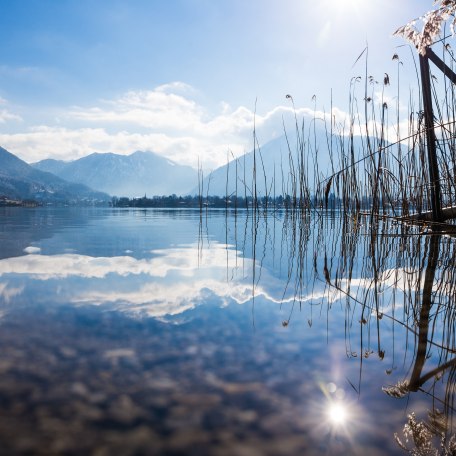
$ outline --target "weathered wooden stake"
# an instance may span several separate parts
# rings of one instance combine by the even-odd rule
[[[421,77],[425,123],[428,155],[429,179],[431,194],[431,205],[433,221],[443,221],[442,213],[440,181],[436,149],[436,137],[434,127],[434,122],[431,87],[429,61],[427,54],[423,55],[420,54],[419,58],[420,64]]]
[[[456,84],[456,74],[452,69],[448,67],[445,62],[436,55],[430,47],[426,48],[426,57],[434,63],[437,67],[444,75],[445,76],[449,78],[453,84]]]

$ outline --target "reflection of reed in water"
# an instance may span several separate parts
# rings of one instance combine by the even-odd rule
[[[437,233],[422,233],[415,227],[407,227],[389,222],[361,225],[357,222],[341,219],[342,229],[331,231],[336,235],[340,233],[340,239],[329,244],[326,237],[325,246],[333,246],[331,251],[325,250],[322,270],[328,293],[328,301],[333,303],[336,298],[335,293],[346,300],[346,318],[347,352],[351,357],[360,355],[360,367],[364,359],[375,353],[371,348],[371,343],[376,340],[376,354],[382,360],[385,355],[381,340],[380,319],[390,319],[395,327],[400,326],[407,331],[407,343],[414,354],[410,364],[409,377],[383,389],[385,393],[393,397],[400,397],[417,392],[431,396],[433,405],[429,413],[429,424],[418,423],[415,417],[410,416],[407,430],[417,423],[425,427],[429,436],[443,436],[445,446],[454,430],[456,360],[455,329],[456,315],[454,305],[456,301],[456,244],[454,238]],[[353,343],[353,321],[359,321],[359,348],[355,349]],[[357,389],[361,390],[361,372]],[[402,316],[399,311],[402,306]]]
[[[430,413],[435,423],[428,428],[453,433],[454,391],[456,373],[455,346],[456,257],[455,240],[439,231],[428,234],[426,225],[408,226],[406,217],[415,214],[414,223],[431,208],[432,193],[426,156],[429,140],[422,102],[410,96],[407,135],[401,135],[399,112],[399,82],[401,62],[397,54],[393,58],[397,63],[397,106],[387,105],[390,77],[387,73],[380,84],[367,72],[367,50],[365,76],[353,78],[350,85],[350,109],[348,123],[337,123],[331,107],[330,116],[314,117],[307,126],[295,117],[295,138],[287,134],[288,172],[280,162],[281,186],[276,186],[275,166],[272,182],[267,174],[255,131],[251,185],[247,185],[245,155],[243,165],[234,160],[231,170],[235,172],[235,221],[240,206],[245,206],[251,221],[252,295],[254,303],[267,247],[286,261],[286,280],[280,305],[289,312],[281,324],[286,327],[292,323],[294,312],[305,307],[326,306],[329,313],[334,302],[344,303],[347,356],[359,358],[360,370],[358,385],[352,387],[360,393],[363,360],[371,356],[386,358],[381,336],[382,319],[392,322],[392,365],[386,372],[392,375],[396,363],[395,350],[413,351],[409,377],[383,389],[395,398],[418,392],[432,396],[434,405]],[[454,121],[455,87],[451,84],[440,91],[435,78],[431,78],[442,202],[449,217],[454,216],[456,185],[456,125]],[[279,219],[282,224],[282,239],[277,249],[275,231],[272,244],[268,239],[268,222]],[[394,337],[398,327],[406,331],[406,347],[396,347]],[[317,144],[316,121],[324,123],[326,144]],[[326,145],[329,175],[325,175],[320,160]],[[232,195],[229,185],[230,165],[226,177],[226,202]],[[244,190],[243,204],[237,204],[238,182]],[[431,348],[439,354],[429,360]],[[314,292],[322,283],[324,294]],[[448,52],[443,41],[443,53]],[[312,315],[307,322],[312,326]]]
[[[410,418],[407,429],[419,424],[432,437],[444,433],[446,445],[454,431],[454,393],[456,382],[456,308],[456,238],[436,232],[425,232],[420,226],[408,226],[388,220],[371,219],[370,215],[363,217],[354,217],[343,213],[322,215],[317,213],[304,215],[291,211],[271,216],[259,213],[244,225],[244,234],[252,240],[251,253],[253,258],[252,285],[252,297],[261,289],[261,272],[267,255],[277,256],[272,262],[279,265],[285,278],[280,307],[287,313],[282,325],[288,328],[299,313],[310,313],[307,322],[311,327],[313,310],[318,307],[320,315],[326,310],[328,318],[335,303],[343,304],[346,351],[348,357],[357,359],[360,367],[358,381],[349,381],[354,390],[361,395],[363,370],[366,358],[375,357],[379,360],[389,360],[386,372],[393,379],[393,384],[384,386],[383,391],[394,399],[418,394],[430,397],[432,404],[427,425],[422,424],[417,416]],[[406,378],[395,378],[396,365],[400,361],[409,366]],[[276,223],[281,227],[281,240],[271,233]],[[392,340],[385,340],[386,321],[390,323]]]
[[[413,442],[415,448],[409,448],[396,434],[396,439],[402,448],[414,454],[453,454],[456,449],[456,440],[453,427],[454,407],[454,392],[456,376],[455,317],[454,303],[455,299],[455,252],[454,239],[444,238],[439,234],[426,237],[425,247],[426,261],[419,273],[421,280],[421,291],[410,306],[414,313],[415,325],[417,329],[414,359],[409,378],[401,381],[394,385],[384,388],[384,392],[393,397],[403,397],[412,392],[420,392],[431,395],[433,400],[433,407],[428,413],[427,421],[418,421],[414,413],[410,414],[404,429],[404,436]],[[439,348],[439,360],[437,366],[426,369],[426,364],[432,346]],[[439,383],[445,384],[444,397],[440,397],[436,392]],[[435,339],[435,333],[440,326],[442,332],[440,341]],[[439,439],[440,451],[436,451],[433,440]]]

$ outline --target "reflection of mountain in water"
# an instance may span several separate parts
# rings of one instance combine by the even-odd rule
[[[63,209],[53,208],[45,209],[41,208],[31,209],[7,208],[0,208],[0,216],[2,220],[0,235],[1,244],[0,255],[0,259],[4,259],[24,255],[24,249],[39,243],[46,239],[51,239],[59,231],[67,227],[73,226],[81,229],[87,224],[87,217],[84,210],[79,208],[77,209],[67,208]]]
[[[182,237],[183,242],[194,242],[198,232],[198,215],[187,213],[180,217],[177,212],[168,213],[170,222],[174,225],[173,230],[164,229],[151,232],[149,222],[156,220],[159,226],[163,226],[163,222],[160,218],[161,211],[148,212],[144,210],[127,211],[104,208],[50,208],[19,209],[15,208],[0,208],[2,222],[0,258],[6,258],[23,255],[26,248],[31,246],[39,247],[44,254],[51,254],[65,252],[74,252],[97,256],[115,256],[124,255],[127,249],[139,257],[146,256],[149,249],[166,247],[175,243],[176,236]],[[180,218],[179,224],[171,222]],[[130,232],[129,228],[135,231],[135,236]]]

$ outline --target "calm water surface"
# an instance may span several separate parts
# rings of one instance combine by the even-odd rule
[[[420,229],[381,224],[374,227],[364,220],[343,219],[340,214],[293,218],[282,213],[266,216],[241,213],[177,211],[150,210],[1,208],[0,243],[0,454],[60,454],[133,455],[146,454],[193,455],[406,454],[395,440],[395,432],[405,445],[403,429],[411,412],[430,429],[449,436],[453,433],[454,355],[455,246],[452,236],[427,234]],[[415,448],[411,436],[406,446]],[[440,441],[427,442],[438,447]]]

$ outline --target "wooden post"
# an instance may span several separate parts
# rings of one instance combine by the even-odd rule
[[[453,84],[456,84],[456,73],[446,65],[444,61],[437,56],[430,47],[426,47],[426,56],[427,56],[429,60],[431,60],[444,75],[445,76],[450,79]]]
[[[433,221],[442,221],[443,217],[442,214],[440,181],[436,150],[436,137],[434,127],[434,122],[431,87],[429,63],[428,56],[419,54],[421,76],[425,124],[428,155],[429,180],[431,195],[431,205]]]

